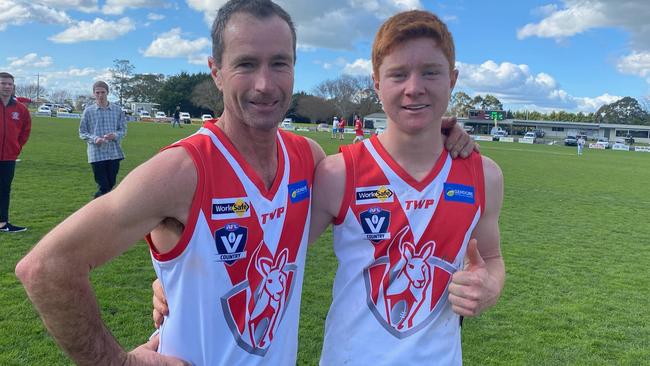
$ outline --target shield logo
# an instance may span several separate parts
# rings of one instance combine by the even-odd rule
[[[246,251],[244,250],[247,239],[248,229],[235,223],[231,223],[215,231],[214,237],[216,250],[218,254],[217,261],[224,262],[228,265],[232,265],[235,261],[246,257]]]
[[[364,233],[364,237],[376,244],[380,242],[381,240],[390,239],[390,234],[388,231],[390,220],[390,212],[377,207],[374,207],[360,213],[359,216],[360,222]]]
[[[221,298],[222,307],[226,321],[238,345],[248,353],[260,356],[264,356],[272,343],[275,332],[281,323],[292,294],[297,266],[293,263],[289,263],[289,251],[286,247],[273,255],[262,240],[250,259],[247,270],[247,279],[235,285],[232,290]]]
[[[367,295],[367,303],[371,311],[379,323],[390,333],[397,338],[402,339],[414,334],[425,327],[437,318],[442,310],[448,298],[447,287],[456,268],[452,264],[434,256],[436,244],[433,240],[416,245],[413,241],[413,236],[408,226],[404,226],[390,243],[384,256],[378,258],[364,270],[364,277]]]

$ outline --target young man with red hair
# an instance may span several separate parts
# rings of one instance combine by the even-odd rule
[[[388,119],[386,132],[357,144],[342,147],[341,153],[326,157],[317,168],[315,176],[311,236],[316,238],[332,221],[334,250],[340,264],[334,282],[333,299],[326,322],[321,365],[386,365],[411,364],[462,365],[459,316],[476,316],[496,303],[504,284],[505,270],[500,251],[498,220],[503,194],[503,178],[499,167],[491,160],[474,152],[468,159],[453,159],[443,144],[441,123],[458,76],[455,66],[454,43],[446,25],[434,15],[425,11],[408,11],[393,16],[382,25],[374,41],[372,55],[374,85]]]

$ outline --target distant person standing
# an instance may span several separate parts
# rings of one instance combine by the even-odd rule
[[[339,121],[337,117],[336,116],[333,118],[332,127],[332,135],[331,139],[336,139],[338,130]]]
[[[355,115],[355,137],[353,141],[354,144],[358,141],[362,141],[364,138],[363,124],[359,117]]]
[[[117,104],[109,103],[107,98],[109,91],[108,85],[102,81],[97,81],[93,86],[93,93],[97,102],[86,107],[82,115],[79,130],[79,135],[82,140],[86,141],[88,145],[87,149],[88,161],[91,165],[98,188],[94,196],[96,198],[110,192],[115,185],[120,163],[125,157],[120,145],[122,139],[126,136],[127,128],[124,112]]]
[[[182,127],[180,123],[180,106],[177,106],[174,113],[173,118],[172,127],[175,127],[177,124],[179,128],[183,128]]]
[[[584,149],[585,142],[584,138],[582,136],[578,138],[577,143],[577,147],[578,155],[582,155],[583,147]]]
[[[0,72],[0,116],[1,120],[0,124],[0,232],[5,232],[12,233],[26,231],[26,227],[17,226],[10,224],[8,215],[10,200],[10,192],[15,170],[16,161],[23,147],[26,143],[29,137],[31,129],[31,118],[28,110],[24,105],[17,101],[14,95],[14,77],[10,74],[6,72]]]
[[[339,139],[342,140],[344,139],[344,131],[346,123],[346,122],[345,118],[342,117],[339,122],[338,127],[338,131]]]

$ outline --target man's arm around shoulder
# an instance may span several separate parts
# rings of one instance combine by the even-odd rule
[[[124,352],[101,320],[97,302],[89,281],[89,272],[124,252],[166,218],[174,218],[182,222],[186,219],[197,182],[196,171],[190,158],[183,149],[175,148],[164,151],[132,171],[114,191],[91,202],[73,214],[44,237],[17,265],[16,274],[26,288],[29,297],[39,312],[48,330],[62,348],[79,365],[124,365],[133,362],[133,357]],[[156,355],[158,364],[165,364],[166,359]]]
[[[324,158],[316,168],[312,201],[312,210],[309,242],[312,243],[325,231],[332,221],[333,218],[337,216],[339,210],[344,196],[346,183],[346,176],[345,163],[342,154],[331,155]]]

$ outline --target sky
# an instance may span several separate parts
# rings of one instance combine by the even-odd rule
[[[502,1],[460,0],[436,1],[420,0],[277,0],[293,18],[299,36],[294,91],[312,92],[320,82],[345,74],[369,75],[371,71],[370,54],[373,37],[382,22],[397,12],[412,9],[425,9],[433,12],[447,23],[456,43],[456,67],[459,71],[459,78],[455,91],[462,91],[472,96],[490,94],[497,96],[507,109],[548,111],[555,110],[594,112],[602,105],[629,95],[650,106],[650,3],[646,0],[567,0],[563,1],[533,0]],[[158,73],[173,75],[182,72],[208,72],[207,58],[211,51],[210,25],[223,0],[162,1],[158,0],[0,0],[0,71],[8,71],[16,76],[16,84],[29,84],[38,81],[49,91],[66,90],[74,94],[90,94],[94,80],[107,80],[114,59],[127,59],[135,68],[134,73]]]

